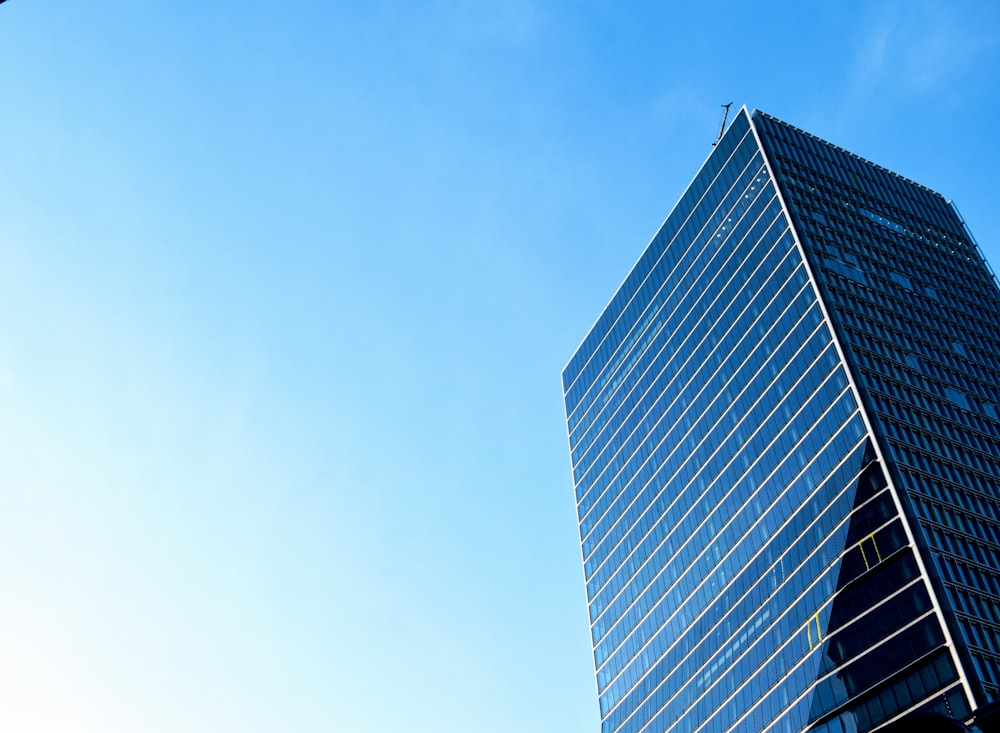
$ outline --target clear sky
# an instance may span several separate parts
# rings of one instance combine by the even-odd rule
[[[954,198],[994,267],[1000,267],[998,108],[1000,104],[1000,4],[992,2],[705,2],[537,2],[526,0],[423,2],[10,0],[0,5],[0,730],[24,733],[425,733],[595,733],[599,723],[561,394],[560,371],[711,149],[726,101],[762,109]]]

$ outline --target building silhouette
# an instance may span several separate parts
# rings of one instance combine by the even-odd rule
[[[914,716],[968,722],[1000,689],[1000,289],[956,209],[939,194],[760,112],[742,110],[734,120],[562,373],[603,731],[866,731]]]

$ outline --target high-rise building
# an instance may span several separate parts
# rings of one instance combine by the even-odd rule
[[[567,366],[563,381],[603,731],[868,731],[912,713],[935,711],[962,722],[1000,691],[1000,289],[956,209],[939,194],[762,113],[740,111]]]

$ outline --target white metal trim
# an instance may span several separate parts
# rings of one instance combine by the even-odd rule
[[[789,222],[795,246],[799,249],[809,278],[815,290],[824,319],[830,330],[834,344],[845,370],[850,388],[855,396],[861,416],[869,433],[872,445],[880,462],[894,502],[908,540],[913,547],[919,571],[925,579],[932,605],[942,627],[946,645],[949,649],[963,687],[974,710],[980,705],[973,693],[966,671],[957,652],[957,648],[946,620],[921,552],[899,498],[899,490],[895,485],[882,449],[872,427],[872,422],[867,412],[849,363],[846,358],[816,279],[803,247],[788,207],[780,188],[753,117],[744,105],[741,111],[746,113],[750,121],[750,130],[764,154],[765,165],[774,182],[779,202]]]

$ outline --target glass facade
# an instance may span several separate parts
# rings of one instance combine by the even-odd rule
[[[956,211],[938,195],[761,113],[741,110],[566,368],[563,380],[603,731],[865,731],[919,708],[966,719],[973,707],[997,696],[1000,608],[1000,505],[994,500],[1000,457],[1000,409],[988,396],[1000,394],[1000,293]]]

